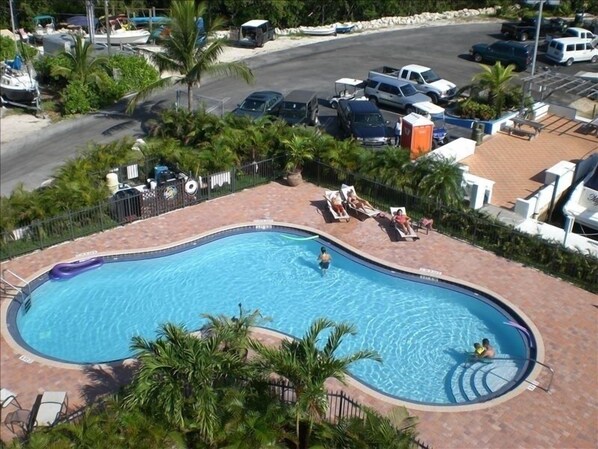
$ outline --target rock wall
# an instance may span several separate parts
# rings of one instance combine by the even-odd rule
[[[352,22],[355,31],[364,31],[403,25],[423,25],[431,22],[447,20],[454,21],[463,18],[485,15],[493,15],[497,12],[495,8],[483,8],[481,9],[465,9],[457,11],[448,11],[440,13],[423,13],[412,16],[406,16],[386,17],[369,21]],[[301,27],[298,28],[276,29],[276,33],[281,36],[301,33]],[[312,27],[316,29],[330,29],[331,25],[326,25],[319,27]],[[334,25],[342,25],[338,23]]]

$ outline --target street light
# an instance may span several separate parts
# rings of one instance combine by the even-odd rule
[[[542,19],[543,5],[546,0],[540,0],[540,4],[539,9],[536,26],[535,39],[534,49],[533,56],[531,74],[533,78],[535,71],[536,61],[538,49],[540,32],[541,24]]]

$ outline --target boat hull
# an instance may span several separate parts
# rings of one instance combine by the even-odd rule
[[[332,28],[323,29],[315,28],[301,28],[301,30],[302,34],[316,36],[327,36],[336,35],[337,31],[336,32],[336,27]]]
[[[12,88],[3,86],[0,89],[0,95],[3,100],[12,102],[17,103],[22,103],[26,104],[35,102],[38,96],[38,92],[37,89],[29,90]]]
[[[139,45],[147,43],[150,37],[150,32],[143,30],[116,32],[110,35],[110,45]],[[96,43],[104,44],[108,44],[108,38],[106,34],[95,34],[94,37]]]

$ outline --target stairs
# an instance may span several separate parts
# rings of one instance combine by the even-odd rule
[[[454,402],[458,404],[463,403],[478,402],[482,402],[503,388],[511,386],[516,378],[518,372],[522,366],[522,362],[518,362],[513,360],[496,358],[488,362],[477,361],[472,364],[462,364],[456,367],[452,374],[450,381],[450,387]]]

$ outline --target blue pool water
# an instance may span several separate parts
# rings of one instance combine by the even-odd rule
[[[473,292],[423,280],[416,276],[406,278],[372,266],[327,244],[333,260],[330,270],[323,277],[316,262],[322,243],[316,240],[290,240],[273,231],[228,235],[184,251],[157,258],[112,262],[64,281],[47,281],[33,291],[30,311],[19,310],[17,324],[21,339],[34,351],[51,358],[76,363],[98,363],[131,357],[130,345],[132,336],[139,335],[153,339],[159,326],[166,322],[184,324],[189,331],[201,328],[203,321],[201,313],[237,315],[239,302],[247,310],[259,309],[263,315],[273,318],[264,326],[295,336],[301,336],[316,317],[326,317],[355,324],[358,336],[347,338],[341,349],[344,353],[369,348],[379,352],[384,362],[360,361],[351,368],[352,374],[365,383],[387,394],[411,401],[442,404],[454,402],[451,386],[456,369],[465,361],[464,352],[472,349],[472,343],[488,337],[501,357],[528,357],[528,347],[520,331],[503,323],[513,318],[494,304]]]

